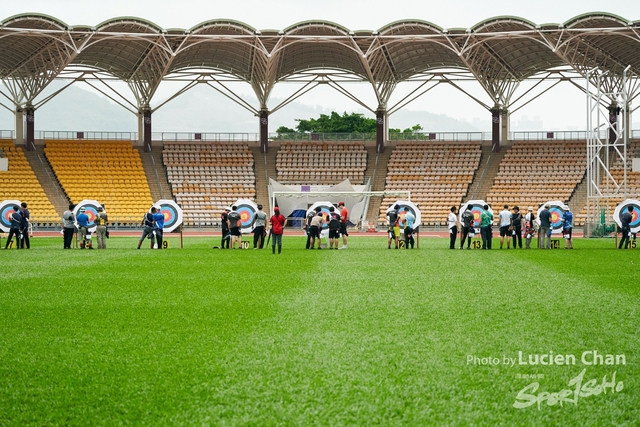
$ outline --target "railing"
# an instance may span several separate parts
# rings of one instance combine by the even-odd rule
[[[376,141],[376,133],[331,133],[309,132],[296,132],[292,133],[269,133],[269,140],[284,141],[364,141],[368,140]]]
[[[192,132],[153,132],[151,140],[162,141],[186,141],[193,142],[224,141],[259,142],[259,133],[235,133],[213,132],[196,133]],[[491,132],[421,132],[417,133],[389,133],[388,141],[412,140],[421,141],[489,141],[493,138]],[[269,139],[275,141],[376,141],[376,133],[345,133],[295,132],[293,133],[269,133]],[[37,131],[36,139],[54,140],[58,139],[117,140],[138,141],[138,132],[84,131]],[[527,140],[536,141],[547,141],[586,140],[589,133],[585,131],[515,131],[509,133],[509,141]],[[15,139],[15,131],[10,130],[0,130],[0,139]],[[630,139],[640,139],[640,130],[631,130]],[[602,130],[599,137],[603,139],[608,138],[608,130]]]
[[[420,133],[390,133],[388,139],[391,140],[404,141],[408,140],[425,141],[450,141],[461,142],[476,141],[491,140],[491,134],[480,132],[422,132]]]
[[[180,141],[201,142],[233,141],[238,142],[255,142],[259,141],[259,134],[255,133],[203,133],[181,132],[163,132],[161,133],[152,133],[152,140],[158,140],[170,142],[172,141],[176,142]]]
[[[121,132],[99,131],[40,131],[36,133],[36,139],[53,140],[63,139],[70,140],[81,140],[85,139],[90,140],[120,140],[133,141],[137,140],[137,132]]]

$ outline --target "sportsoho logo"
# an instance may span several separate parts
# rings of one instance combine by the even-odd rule
[[[610,375],[604,375],[601,380],[597,378],[586,380],[587,368],[584,368],[578,375],[568,381],[567,387],[558,391],[539,391],[540,383],[536,381],[529,384],[517,393],[513,407],[519,409],[524,409],[536,404],[539,411],[543,403],[550,406],[569,404],[577,405],[580,399],[603,394],[613,395],[620,392],[624,389],[624,383],[616,379],[617,370]],[[518,365],[532,366],[551,365],[576,365],[578,359],[584,365],[590,366],[597,365],[626,365],[626,358],[624,354],[613,355],[609,354],[602,355],[595,350],[590,350],[582,353],[579,359],[573,354],[554,354],[550,352],[546,354],[531,354],[526,357],[518,351]]]
[[[617,370],[597,378],[588,379],[587,368],[585,367],[580,373],[567,382],[567,388],[555,391],[548,391],[543,389],[539,380],[545,378],[545,374],[516,374],[516,378],[536,379],[519,391],[512,406],[518,409],[523,409],[536,405],[539,411],[544,404],[551,406],[569,404],[577,405],[580,399],[603,394],[612,396],[624,390],[624,382],[617,379]],[[552,351],[542,354],[525,354],[521,351],[514,357],[504,354],[499,357],[481,357],[474,355],[467,355],[466,364],[474,366],[493,366],[500,365],[512,368],[518,366],[540,368],[546,366],[574,366],[580,364],[584,366],[594,366],[602,365],[607,366],[626,365],[626,356],[622,354],[602,354],[595,350],[587,350],[578,355],[572,354],[559,354]]]

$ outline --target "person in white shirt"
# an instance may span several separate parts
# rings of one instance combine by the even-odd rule
[[[510,239],[511,235],[510,230],[512,223],[512,213],[508,209],[508,205],[505,203],[503,211],[499,212],[500,230],[500,250],[503,246],[503,242],[506,236],[507,249],[510,249]]]
[[[528,212],[525,216],[524,221],[525,219],[525,235],[526,249],[530,249],[531,240],[535,232],[534,222],[535,218],[533,211],[533,207],[529,207]]]
[[[455,249],[455,244],[457,236],[457,214],[456,216],[457,209],[455,206],[451,207],[450,212],[448,215],[447,224],[449,230],[450,236],[450,249]]]

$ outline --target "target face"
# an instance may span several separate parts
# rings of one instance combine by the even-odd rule
[[[85,213],[89,218],[88,222],[89,226],[88,228],[91,233],[96,232],[97,226],[94,221],[98,214],[97,208],[102,206],[98,201],[94,200],[83,200],[77,204],[73,211],[74,215],[76,219],[76,226],[78,228],[77,217],[81,209],[85,208]]]
[[[339,213],[338,209],[329,201],[320,201],[322,202],[317,202],[310,206],[307,211],[307,215],[318,207],[320,207],[322,216],[324,220],[322,228],[324,230],[328,230],[328,222],[330,218],[330,208],[334,206],[334,212]]]
[[[539,224],[540,213],[544,210],[544,205],[549,205],[549,210],[551,214],[550,222],[551,226],[552,234],[558,234],[562,232],[563,226],[563,221],[562,221],[564,213],[568,208],[562,201],[548,201],[539,208],[536,221]]]
[[[241,227],[241,233],[250,233],[252,230],[251,225],[254,216],[256,212],[258,212],[257,206],[252,200],[248,199],[239,199],[232,205],[237,207],[236,211],[240,215]]]
[[[615,209],[614,214],[614,220],[619,227],[622,227],[622,215],[626,212],[628,212],[628,207],[631,206],[633,211],[631,212],[632,218],[630,225],[630,229],[632,233],[636,233],[640,232],[640,201],[631,199],[627,199],[619,204]]]
[[[160,210],[164,217],[164,223],[163,232],[170,232],[174,231],[177,227],[181,225],[183,220],[183,211],[173,200],[163,199],[154,203],[155,208]]]
[[[9,232],[11,225],[11,215],[15,212],[14,207],[16,205],[20,206],[21,202],[17,200],[4,200],[0,205],[0,229],[4,232]]]
[[[412,213],[415,217],[413,228],[416,229],[421,225],[421,213],[417,206],[413,203],[409,201],[404,201],[400,200],[393,203],[388,209],[387,207],[386,214],[396,206],[394,205],[399,205],[398,212],[398,216],[402,215],[403,213],[408,211]]]
[[[487,204],[484,200],[472,200],[467,202],[463,205],[459,211],[459,222],[462,222],[462,213],[467,209],[468,205],[473,215],[473,228],[480,228],[481,219],[481,215],[484,210],[484,205]],[[493,211],[491,207],[489,207],[489,212],[493,215]]]

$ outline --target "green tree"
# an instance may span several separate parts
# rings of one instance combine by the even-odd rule
[[[275,131],[278,133],[293,133],[297,132],[304,133],[375,133],[377,129],[377,122],[375,118],[366,118],[362,113],[352,113],[348,114],[345,112],[341,115],[335,111],[330,113],[330,115],[322,114],[317,118],[305,119],[294,119],[297,123],[295,130],[284,126],[282,126]],[[389,133],[399,133],[414,134],[423,130],[422,126],[416,124],[412,128],[408,128],[403,131],[399,129],[389,129]]]
[[[289,128],[285,126],[280,126],[277,130],[276,128],[276,132],[280,134],[281,133],[293,133],[297,132],[293,129]]]
[[[337,133],[350,133],[354,132],[363,133],[372,133],[376,131],[376,120],[373,118],[365,118],[361,113],[355,113],[347,114],[345,111],[342,116],[336,112],[331,112],[330,116],[322,113],[318,119],[295,119],[298,123],[295,129],[299,132]]]

